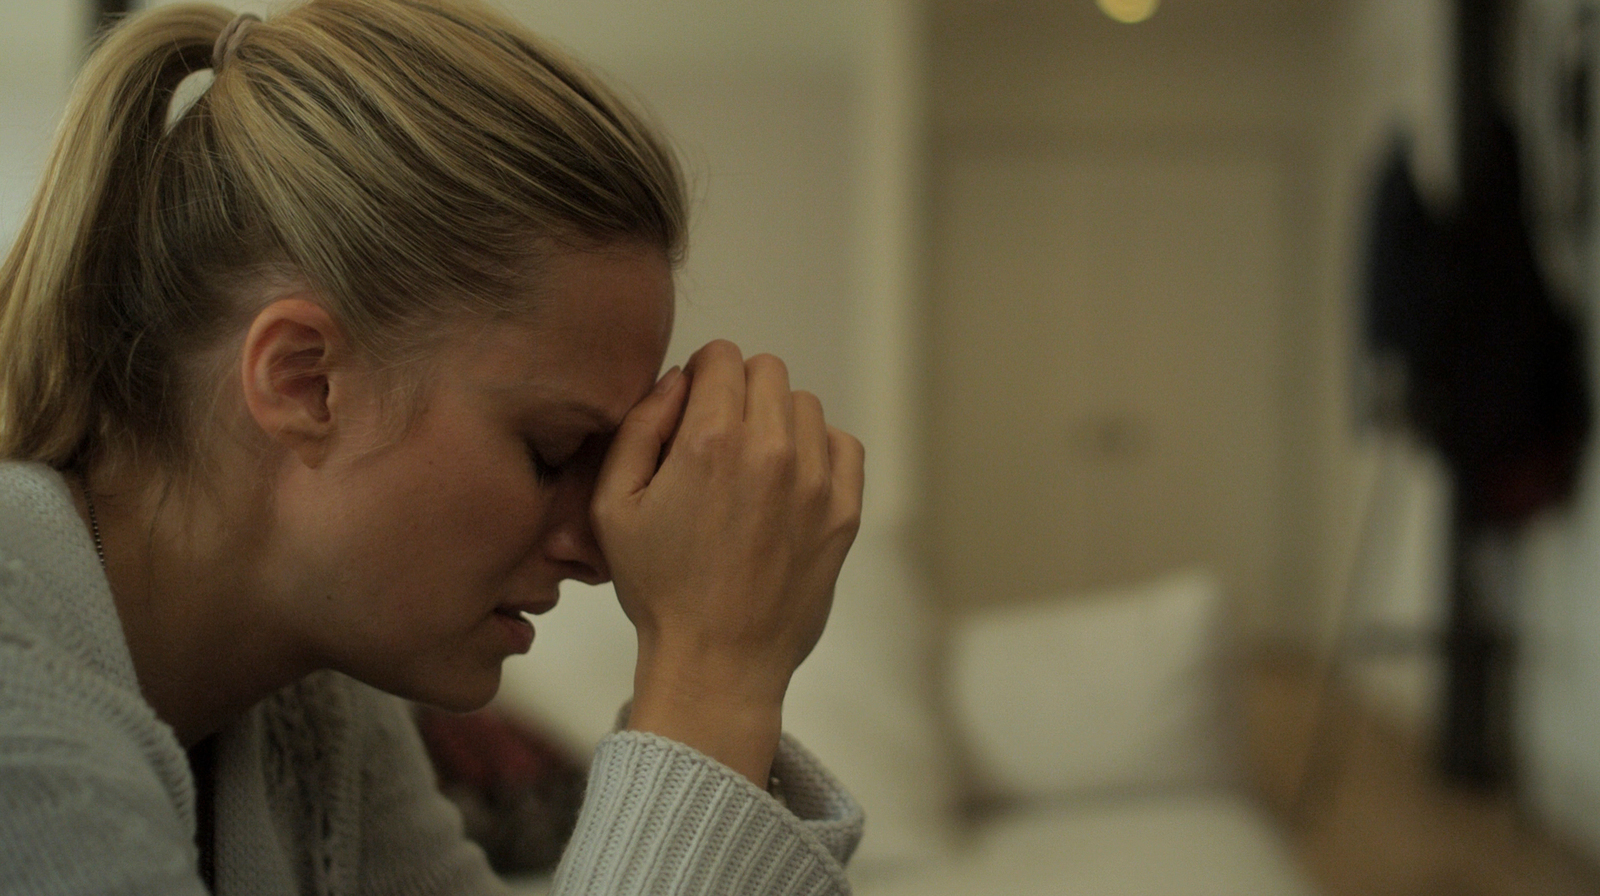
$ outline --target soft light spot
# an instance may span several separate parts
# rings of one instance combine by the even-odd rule
[[[1150,18],[1159,7],[1159,0],[1097,0],[1100,9],[1109,17],[1119,22],[1130,24],[1142,22]]]

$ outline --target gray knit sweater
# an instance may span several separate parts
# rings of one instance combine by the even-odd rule
[[[41,465],[0,462],[0,894],[204,894],[197,868],[195,788],[184,749],[142,698],[107,583],[63,478]],[[411,718],[402,702],[336,673],[317,673],[271,696],[220,732],[216,747],[214,844],[217,891],[222,894],[467,894],[504,892],[477,848],[464,840],[455,809],[438,794]],[[586,801],[554,884],[554,894],[844,894],[850,892],[842,867],[861,835],[860,808],[804,750],[785,736],[775,764],[787,807],[729,769],[679,743],[635,731],[606,737],[594,756]]]

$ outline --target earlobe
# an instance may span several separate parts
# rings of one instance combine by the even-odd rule
[[[244,401],[249,414],[265,436],[298,456],[308,466],[320,466],[337,426],[333,397],[336,367],[346,353],[342,331],[323,307],[305,298],[282,298],[263,308],[252,322],[243,344],[241,374]]]

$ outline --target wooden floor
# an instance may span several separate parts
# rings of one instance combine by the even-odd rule
[[[1277,656],[1253,664],[1244,699],[1254,777],[1263,800],[1282,817],[1305,868],[1321,883],[1326,896],[1600,896],[1600,876],[1521,814],[1513,797],[1460,791],[1444,786],[1428,766],[1426,747],[1348,701],[1336,699],[1330,710],[1336,714],[1317,787],[1302,789],[1311,736],[1316,677],[1309,663]]]

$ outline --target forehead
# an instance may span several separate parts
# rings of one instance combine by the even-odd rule
[[[460,347],[462,368],[478,386],[495,391],[512,391],[545,401],[581,404],[603,415],[612,428],[654,382],[670,341],[674,309],[672,268],[664,252],[654,248],[626,247],[589,251],[559,251],[542,260],[531,314],[513,321],[502,320],[486,325]]]
[[[538,288],[527,320],[537,329],[560,337],[560,341],[573,348],[615,348],[624,343],[660,344],[663,354],[673,325],[673,271],[665,253],[653,247],[619,246],[590,251],[560,250],[543,259],[538,274]]]

